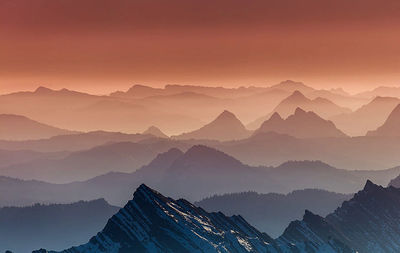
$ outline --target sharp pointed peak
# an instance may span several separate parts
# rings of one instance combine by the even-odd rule
[[[317,216],[319,216],[315,214],[310,211],[311,210],[306,209],[304,215],[303,214],[303,219],[310,218]]]
[[[271,120],[283,120],[283,119],[278,112],[274,112],[270,118],[268,119]]]
[[[147,134],[152,135],[156,137],[164,138],[168,138],[168,136],[162,132],[159,128],[153,125],[149,127],[144,131],[143,130],[142,134]]]
[[[134,193],[134,198],[140,196],[138,195],[147,196],[162,196],[162,194],[151,188],[146,185],[147,184],[142,183],[136,190]]]
[[[294,90],[296,91],[293,91],[292,96],[295,95],[305,96],[303,94],[303,93],[298,90]]]
[[[294,115],[302,115],[308,113],[306,111],[299,107],[298,106],[295,110]]]
[[[234,114],[231,112],[227,110],[225,110],[221,113],[220,113],[218,117],[228,117],[232,118],[232,117],[236,118],[235,114]]]
[[[368,191],[375,190],[380,188],[380,186],[375,184],[370,180],[368,179],[366,182],[365,187],[364,185],[363,191]]]

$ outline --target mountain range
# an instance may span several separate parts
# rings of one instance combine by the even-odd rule
[[[23,179],[32,179],[55,183],[66,183],[76,181],[83,181],[112,171],[117,172],[132,172],[149,163],[160,153],[165,152],[174,147],[178,147],[184,149],[188,146],[183,143],[167,142],[160,141],[155,145],[145,143],[123,142],[110,143],[102,145],[86,150],[72,152],[63,157],[58,158],[52,157],[41,157],[23,162],[16,163],[8,166],[0,166],[0,175]]]
[[[297,106],[307,111],[312,110],[323,118],[348,111],[347,107],[354,109],[364,104],[368,99],[355,97],[339,90],[320,90],[312,88],[302,83],[288,80],[275,85],[262,87],[245,87],[235,88],[213,87],[186,85],[167,85],[163,88],[155,88],[142,85],[135,85],[126,92],[117,92],[110,95],[96,95],[65,89],[55,90],[44,87],[40,87],[33,91],[18,92],[0,95],[0,113],[21,115],[65,129],[72,129],[84,132],[96,131],[100,129],[104,131],[134,133],[140,132],[152,125],[156,125],[162,129],[169,135],[178,135],[191,129],[197,129],[213,118],[218,113],[224,110],[233,112],[246,123],[266,115],[253,129],[257,128],[272,114],[266,114],[278,107],[277,112],[284,116],[293,113]],[[300,91],[307,99],[294,99],[296,104],[286,106],[283,100],[292,94],[294,98],[298,97],[296,91]],[[29,107],[23,106],[29,102]],[[321,112],[326,109],[327,114]],[[291,110],[282,109],[278,108],[289,108]]]
[[[6,114],[0,114],[0,140],[23,140],[44,139],[59,135],[64,135],[78,133],[76,132],[62,129],[50,126],[33,120],[23,116],[18,115]]]
[[[327,99],[318,97],[313,99],[309,99],[304,95],[300,91],[296,90],[291,95],[284,99],[274,108],[270,114],[264,116],[259,118],[247,125],[248,129],[256,129],[275,112],[285,118],[294,113],[296,109],[300,107],[302,109],[306,111],[312,111],[322,117],[326,119],[332,117],[332,116],[351,112],[351,110],[347,108],[341,107],[337,105],[331,101]]]
[[[273,239],[265,233],[261,233],[240,216],[227,217],[221,212],[209,213],[183,199],[176,200],[164,196],[145,185],[141,185],[135,192],[132,199],[116,214],[108,221],[103,230],[91,238],[88,243],[58,252],[69,253],[111,252],[119,253],[126,252],[259,252],[313,253],[322,252],[365,253],[376,252],[383,253],[396,252],[400,245],[400,232],[398,228],[400,217],[400,189],[392,187],[384,188],[367,181],[363,189],[357,193],[350,200],[346,201],[335,211],[324,218],[306,210],[303,219],[291,222],[280,237]],[[55,253],[55,251],[48,251],[41,249],[33,253]]]
[[[19,141],[12,141],[0,140],[0,149],[11,150],[28,150],[42,152],[76,151],[88,149],[92,148],[112,142],[138,142],[146,139],[157,138],[152,135],[136,134],[129,134],[118,132],[96,131],[70,135],[59,135],[46,139]]]
[[[374,130],[383,124],[395,107],[400,103],[400,99],[396,97],[375,97],[372,101],[364,105],[355,111],[350,113],[346,113],[337,115],[330,118],[335,124],[338,128],[342,130],[347,134],[353,136],[359,136],[366,135],[367,132]]]
[[[5,177],[0,177],[0,206],[21,205],[27,205],[37,203],[68,203],[81,200],[90,200],[100,198],[104,198],[113,205],[121,205],[129,199],[129,193],[143,182],[174,197],[187,199],[191,201],[197,201],[209,196],[234,192],[253,191],[261,193],[275,192],[280,193],[288,193],[295,190],[310,188],[318,188],[340,193],[353,193],[362,188],[364,182],[369,178],[386,186],[394,178],[400,174],[400,167],[385,170],[373,171],[351,171],[338,169],[318,161],[296,161],[288,162],[276,167],[255,167],[249,166],[222,152],[205,146],[197,145],[184,152],[174,148],[157,156],[152,162],[132,173],[112,172],[84,181],[61,184],[53,184],[40,181],[22,180]]]
[[[346,135],[338,129],[335,126],[331,121],[325,120],[323,119],[313,112],[306,112],[298,107],[293,114],[288,117],[284,119],[276,112],[255,131],[255,134],[271,132],[274,132],[282,134],[287,134],[299,138],[310,138],[333,137],[346,137]]]

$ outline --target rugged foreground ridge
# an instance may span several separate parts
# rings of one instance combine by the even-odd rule
[[[113,253],[136,252],[245,252],[310,253],[325,252],[323,253],[352,252],[366,253],[375,252],[398,252],[400,248],[400,189],[392,187],[384,188],[368,181],[363,190],[357,193],[351,200],[347,201],[333,213],[324,218],[306,211],[302,221],[295,221],[290,224],[281,237],[275,240],[251,226],[240,216],[228,217],[221,213],[209,213],[183,199],[175,200],[166,197],[144,185],[140,186],[134,194],[134,198],[130,201],[115,215],[108,222],[104,229],[90,240],[87,244],[65,250],[61,253],[81,253],[108,252]],[[47,253],[48,251],[41,249],[33,253]]]

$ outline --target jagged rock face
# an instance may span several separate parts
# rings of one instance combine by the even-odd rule
[[[354,248],[360,252],[400,252],[400,189],[392,187],[385,188],[376,185],[368,181],[363,190],[359,192],[350,200],[343,203],[343,205],[332,214],[327,216],[326,220],[347,237],[351,241]]]
[[[324,218],[306,211],[302,221],[293,221],[281,236],[275,240],[251,226],[240,216],[228,217],[221,213],[208,213],[202,209],[195,206],[185,200],[175,200],[166,197],[144,185],[140,186],[135,193],[133,199],[115,215],[110,219],[104,229],[90,240],[87,244],[65,250],[61,253],[99,253],[158,252],[237,252],[292,253],[389,253],[400,252],[400,189],[392,187],[384,188],[368,181],[363,190],[357,193],[351,200],[347,201],[333,213]],[[48,253],[42,249],[33,253]]]
[[[167,198],[142,184],[134,194],[134,198],[123,208],[109,220],[103,231],[96,235],[87,244],[62,251],[66,253],[113,252],[227,252],[275,252],[272,246],[273,240],[267,235],[261,233],[251,226],[240,216],[227,217],[221,213],[208,213],[184,200],[175,200]]]
[[[350,200],[345,202],[333,213],[324,218],[314,215],[309,212],[306,213],[302,221],[296,221],[291,223],[284,233],[278,240],[278,242],[292,243],[298,246],[304,245],[304,248],[314,248],[318,246],[328,249],[322,252],[353,252],[352,249],[356,252],[363,253],[392,253],[400,251],[400,189],[392,187],[384,188],[368,181],[363,190],[359,192]]]
[[[333,228],[325,219],[306,210],[304,217],[302,221],[295,221],[290,224],[281,237],[277,240],[279,245],[283,248],[287,245],[294,245],[306,252],[346,253],[356,252],[347,244],[349,243],[346,238]]]

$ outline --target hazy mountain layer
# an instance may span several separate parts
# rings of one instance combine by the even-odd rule
[[[118,208],[110,205],[102,199],[85,202],[82,201],[70,204],[35,205],[27,207],[8,207],[0,208],[0,252],[4,252],[7,250],[14,252],[30,252],[34,249],[44,247],[55,249],[62,249],[72,245],[76,245],[86,243],[88,238],[102,229],[109,218],[118,211]]]
[[[73,134],[78,132],[76,132],[62,129],[58,128],[38,122],[23,116],[18,115],[6,114],[0,114],[0,140],[24,140],[43,139],[48,138],[59,135]]]
[[[97,198],[104,198],[109,202],[116,205],[121,205],[131,198],[129,194],[143,182],[173,197],[179,198],[183,197],[189,200],[194,201],[216,194],[220,194],[245,191],[288,193],[294,190],[309,188],[317,188],[342,193],[353,193],[360,189],[368,178],[385,185],[392,179],[400,174],[400,167],[378,171],[350,171],[337,169],[318,161],[288,162],[276,167],[251,167],[220,151],[204,146],[194,146],[184,153],[177,149],[172,149],[165,153],[158,155],[151,163],[132,173],[110,173],[96,177],[86,181],[64,184],[51,184],[38,181],[26,181],[3,177],[0,177],[0,206],[11,205],[23,205],[35,203],[66,203],[81,200],[89,200]]]
[[[244,217],[247,221],[261,231],[265,232],[273,237],[277,237],[282,234],[284,230],[292,220],[300,219],[307,209],[322,216],[326,216],[340,206],[342,202],[351,198],[353,194],[341,194],[315,189],[307,189],[294,191],[286,195],[274,193],[262,194],[254,192],[245,192],[211,196],[193,204],[199,206],[210,212],[215,212],[220,211],[227,215],[232,215],[239,214]]]

